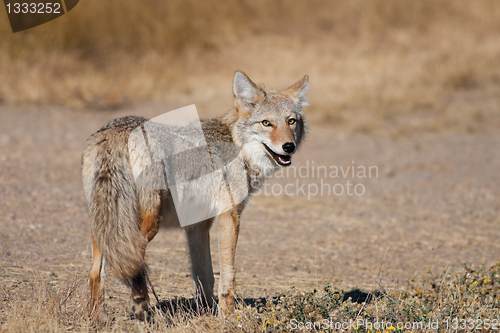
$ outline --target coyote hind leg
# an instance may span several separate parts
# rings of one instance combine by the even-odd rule
[[[89,280],[91,296],[90,299],[90,312],[91,318],[101,321],[107,319],[104,311],[104,290],[105,268],[105,260],[100,250],[92,237],[93,249],[93,262],[90,274],[90,280]]]
[[[137,319],[143,321],[146,319],[147,312],[149,308],[149,299],[146,276],[147,276],[147,270],[145,267],[144,270],[133,277],[130,281],[131,286],[132,290],[131,298],[132,302],[132,309]]]
[[[147,274],[148,274],[146,265],[144,265],[143,269],[129,280],[129,283],[132,290],[131,298],[132,302],[132,309],[137,319],[144,321],[146,318],[147,312],[149,308],[149,301],[150,299],[148,294],[147,279]],[[143,214],[141,222],[141,232],[149,243],[156,235],[159,229],[159,222],[157,214]]]

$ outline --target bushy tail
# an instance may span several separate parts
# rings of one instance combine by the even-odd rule
[[[138,275],[145,274],[147,269],[144,260],[145,250],[147,243],[140,230],[140,211],[138,198],[131,168],[128,162],[128,152],[127,141],[118,135],[114,138],[107,136],[105,140],[96,140],[92,137],[85,147],[83,157],[83,173],[84,185],[89,205],[92,222],[91,230],[93,238],[107,262],[112,272],[118,276],[126,285],[131,286]]]

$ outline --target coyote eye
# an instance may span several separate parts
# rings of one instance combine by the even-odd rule
[[[296,123],[296,119],[292,118],[288,119],[288,124],[291,125],[295,124]]]
[[[267,127],[270,126],[271,126],[271,125],[270,121],[266,120],[264,120],[263,119],[262,124]]]

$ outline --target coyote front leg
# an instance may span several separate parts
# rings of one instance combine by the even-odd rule
[[[219,298],[219,315],[224,316],[234,312],[235,288],[235,269],[234,264],[236,247],[239,231],[239,225],[240,221],[239,216],[239,212],[235,209],[234,209],[219,215],[219,245],[220,267],[220,275],[219,290],[218,294]]]

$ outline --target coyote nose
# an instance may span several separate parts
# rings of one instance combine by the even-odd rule
[[[296,147],[295,148],[295,144],[291,142],[286,142],[288,143],[283,144],[282,148],[285,152],[290,154],[294,152]]]

